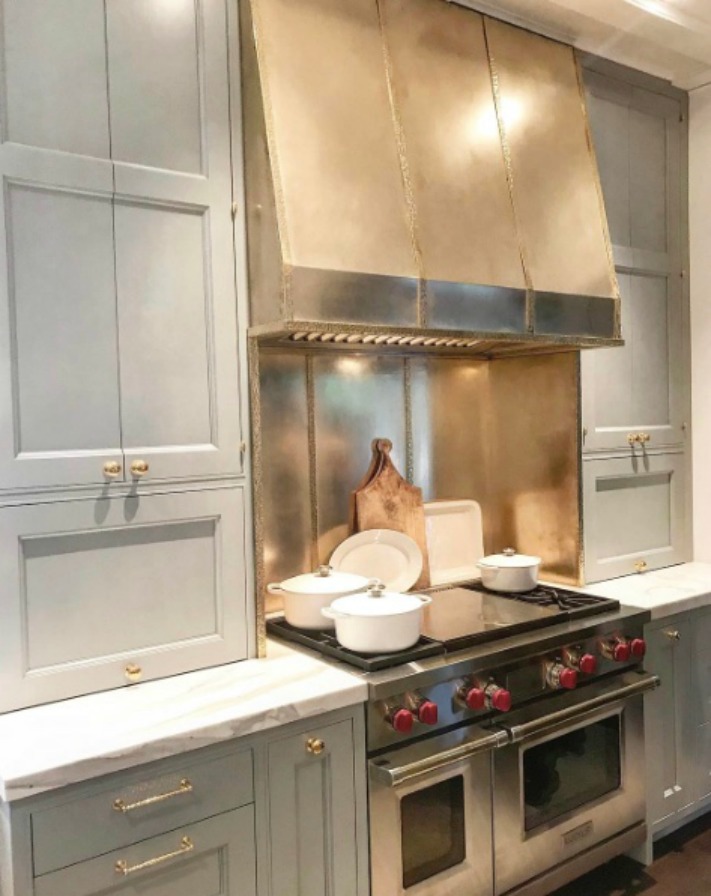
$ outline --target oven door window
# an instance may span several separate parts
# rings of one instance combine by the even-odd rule
[[[407,888],[426,880],[464,861],[466,856],[465,835],[464,780],[462,776],[456,776],[417,790],[403,797],[400,802],[401,814],[401,835],[403,870],[403,888]]]
[[[525,813],[525,830],[529,831],[588,804],[621,786],[621,742],[620,715],[614,715],[528,748],[523,754],[523,778]]]

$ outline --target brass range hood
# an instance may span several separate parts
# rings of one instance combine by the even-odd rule
[[[619,294],[578,65],[572,48],[440,0],[245,0],[241,8],[251,335],[262,343],[452,351],[488,357],[620,344]]]

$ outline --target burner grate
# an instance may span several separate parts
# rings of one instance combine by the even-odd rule
[[[269,634],[300,644],[316,651],[347,663],[367,672],[372,672],[445,653],[445,646],[438,641],[423,636],[417,644],[407,650],[379,655],[361,654],[343,647],[331,631],[300,629],[290,625],[282,616],[267,620],[267,630]]]

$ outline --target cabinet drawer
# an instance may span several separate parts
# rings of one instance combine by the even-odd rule
[[[627,456],[583,461],[583,481],[585,576],[586,582],[594,582],[634,573],[638,564],[649,570],[680,563],[688,559],[685,500],[685,455],[680,453],[660,454],[637,453]]]
[[[254,814],[252,805],[195,824],[181,827],[171,832],[37,878],[34,882],[34,896],[98,896],[109,892],[115,896],[208,896],[256,896],[256,882]]]
[[[100,791],[38,811],[32,815],[34,874],[40,875],[137,842],[156,835],[246,804],[253,801],[253,764],[250,750],[210,760],[186,764],[168,772],[155,769],[117,777],[109,784],[102,782]]]
[[[209,490],[35,504],[0,509],[0,614],[2,621],[0,628],[0,712],[51,701],[229,662],[245,658],[248,652],[243,497],[240,487]]]

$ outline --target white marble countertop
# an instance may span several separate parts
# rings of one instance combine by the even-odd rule
[[[358,677],[280,643],[268,641],[267,657],[227,665],[0,715],[0,799],[12,801],[105,774],[274,727],[365,701],[367,694],[366,684]]]
[[[624,604],[649,609],[653,620],[705,606],[711,604],[711,563],[691,562],[641,574],[636,574],[593,584],[585,587],[584,591],[616,599]]]

